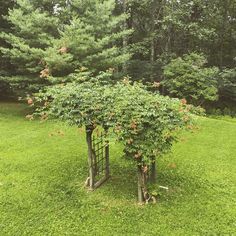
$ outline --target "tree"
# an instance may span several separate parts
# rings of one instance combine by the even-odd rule
[[[114,85],[108,84],[100,79],[90,77],[85,80],[77,79],[80,83],[74,81],[65,85],[58,85],[50,87],[45,91],[34,98],[29,98],[29,104],[40,105],[37,111],[43,120],[51,117],[60,119],[74,125],[85,127],[87,136],[91,134],[96,128],[102,127],[106,130],[110,130],[110,134],[116,135],[118,141],[122,143],[126,151],[127,157],[134,161],[134,165],[138,168],[138,179],[139,201],[149,201],[152,195],[147,188],[147,180],[149,173],[154,177],[155,168],[151,168],[155,165],[155,159],[170,150],[173,143],[177,138],[178,131],[182,128],[191,125],[191,107],[177,99],[173,99],[148,91],[146,87],[140,83],[130,83],[127,79]]]
[[[214,30],[211,25],[207,24],[204,20],[209,12],[204,11],[206,5],[206,1],[192,1],[182,0],[164,1],[166,0],[158,1],[148,0],[134,1],[130,0],[128,1],[131,17],[129,26],[135,30],[130,42],[131,51],[135,54],[130,62],[130,67],[129,71],[131,76],[136,78],[154,81],[162,79],[162,66],[169,62],[169,60],[177,56],[181,56],[192,51],[201,51],[202,45],[213,37],[213,32]]]
[[[151,80],[161,80],[163,77],[161,68],[172,59],[193,52],[204,53],[208,61],[208,65],[213,66],[217,66],[221,68],[226,67],[230,67],[234,66],[233,59],[235,56],[235,32],[236,28],[235,19],[236,6],[234,0],[220,1],[211,0],[207,1],[203,0],[176,0],[168,1],[164,0],[160,1],[146,0],[135,1],[133,0],[126,0],[126,10],[130,15],[128,22],[128,27],[135,30],[129,41],[129,45],[133,54],[132,60],[129,63],[129,74],[136,79]]]
[[[11,25],[10,24],[5,18],[5,17],[7,14],[9,9],[13,8],[15,2],[13,1],[15,0],[10,0],[8,1],[3,1],[0,6],[0,21],[1,23],[0,28],[0,32],[2,32],[9,33]],[[0,76],[4,75],[8,75],[12,73],[13,72],[11,66],[10,61],[4,58],[3,59],[3,55],[0,50]],[[5,40],[0,38],[0,47],[8,47],[10,46]]]
[[[220,74],[219,83],[219,90],[220,98],[227,101],[227,100],[233,102],[233,104],[236,100],[236,69],[226,69]]]
[[[113,13],[115,6],[115,0],[101,1],[82,1],[78,0],[65,2],[61,1],[43,1],[43,5],[39,5],[37,1],[17,0],[17,4],[15,8],[9,12],[7,19],[12,26],[12,33],[1,33],[1,37],[12,47],[9,48],[1,47],[1,51],[5,57],[10,59],[11,63],[17,67],[17,73],[32,75],[32,74],[39,75],[40,71],[43,78],[49,75],[58,76],[63,76],[73,72],[81,67],[88,67],[96,73],[103,71],[112,67],[117,68],[128,60],[130,54],[122,52],[122,38],[126,35],[130,33],[130,31],[122,29],[122,23],[126,17],[125,15],[114,16]]]
[[[168,93],[170,95],[175,97],[184,98],[189,102],[196,105],[203,105],[207,101],[213,101],[217,100],[218,96],[217,80],[218,70],[216,67],[210,68],[203,68],[206,63],[206,58],[202,55],[192,53],[188,55],[185,55],[181,58],[173,59],[169,64],[164,67],[164,79],[162,82],[162,84]]]
[[[205,52],[208,56],[209,64],[217,66],[222,69],[225,67],[229,68],[233,68],[235,65],[234,59],[236,55],[236,50],[234,45],[236,44],[236,4],[235,0],[227,0],[223,1],[217,0],[209,1],[205,10],[207,14],[205,14],[205,19],[204,23],[208,25],[214,29],[214,33],[212,39],[207,41],[202,45]]]
[[[15,66],[17,74],[28,75],[36,75],[44,68],[42,60],[46,49],[52,43],[52,39],[58,35],[58,31],[57,26],[59,23],[58,19],[54,16],[50,16],[47,12],[42,12],[39,8],[35,8],[32,2],[25,0],[17,0],[14,9],[11,9],[7,18],[6,18],[11,26],[11,32],[2,32],[0,35],[7,43],[11,47],[0,47],[3,57],[9,59],[11,63]]]

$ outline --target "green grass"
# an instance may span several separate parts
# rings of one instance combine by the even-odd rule
[[[181,142],[175,145],[172,154],[158,160],[158,185],[169,186],[169,191],[159,190],[158,204],[141,206],[136,203],[136,190],[137,190],[135,169],[131,163],[123,159],[121,148],[118,144],[111,142],[111,165],[112,175],[111,179],[94,192],[89,192],[83,187],[87,174],[86,144],[84,134],[74,127],[70,127],[58,122],[51,122],[28,121],[24,118],[27,113],[24,105],[9,103],[0,103],[0,235],[44,235],[170,235],[236,235],[236,126],[235,119],[220,120],[205,118],[199,118],[198,122],[200,129],[192,133],[184,133]],[[64,131],[64,136],[60,135],[57,131]]]

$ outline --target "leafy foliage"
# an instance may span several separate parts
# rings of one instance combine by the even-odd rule
[[[44,93],[38,95],[35,102],[44,103],[43,108],[39,108],[38,113],[39,111],[43,120],[49,116],[56,117],[75,125],[80,126],[84,125],[90,129],[94,129],[98,126],[102,126],[111,130],[124,145],[125,151],[127,155],[143,165],[149,165],[155,157],[161,155],[169,150],[176,137],[176,134],[180,128],[190,123],[191,117],[189,112],[189,108],[184,101],[173,99],[149,92],[142,84],[138,83],[131,84],[127,79],[112,86],[109,84],[104,84],[95,78],[80,83],[75,82],[53,86]]]
[[[220,75],[219,84],[219,88],[220,96],[226,99],[233,100],[231,101],[236,101],[236,69],[225,69]]]
[[[218,96],[217,82],[218,69],[216,67],[210,68],[204,68],[206,61],[205,57],[200,54],[192,53],[188,55],[185,55],[181,58],[173,59],[169,64],[164,67],[164,76],[165,78],[162,84],[167,91],[171,96],[175,96],[180,98],[184,98],[191,103],[198,105],[202,104],[206,101],[212,101],[217,100]]]

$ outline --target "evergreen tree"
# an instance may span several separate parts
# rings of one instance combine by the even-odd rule
[[[5,32],[9,33],[10,31],[10,26],[11,26],[7,20],[6,21],[5,17],[8,13],[8,10],[14,7],[14,0],[10,0],[8,1],[2,1],[0,5],[0,23],[1,21],[0,28],[0,32]],[[0,76],[12,74],[12,70],[11,66],[10,61],[5,58],[3,58],[3,55],[0,50]],[[10,46],[4,39],[0,38],[0,47],[8,47]]]
[[[112,68],[119,69],[129,58],[131,56],[122,49],[122,40],[124,36],[130,34],[130,30],[124,30],[122,27],[124,21],[126,17],[125,15],[114,15],[113,13],[115,9],[115,0],[99,1],[95,0],[85,1],[76,0],[78,1],[73,1],[67,6],[72,17],[71,18],[68,24],[64,24],[63,28],[60,32],[60,37],[54,40],[53,47],[49,47],[46,51],[45,63],[50,72],[54,75],[64,75],[74,71],[82,67],[86,67],[90,70],[96,73]]]
[[[106,70],[110,68],[117,68],[128,60],[129,55],[122,50],[122,38],[131,32],[122,30],[122,24],[126,17],[125,15],[114,16],[113,12],[115,8],[115,0],[104,1],[100,0],[86,1],[77,0],[71,1],[54,1],[44,0],[41,7],[36,0],[31,1],[25,0],[17,0],[17,4],[15,8],[9,12],[8,21],[12,26],[12,33],[2,32],[1,36],[11,47],[1,47],[1,51],[5,57],[10,59],[12,64],[17,67],[17,73],[30,75],[34,74],[39,75],[40,71],[43,78],[51,74],[55,76],[63,76],[73,72],[81,67],[86,67],[96,72]]]
[[[9,16],[6,18],[11,25],[11,32],[2,32],[0,35],[11,47],[1,47],[1,52],[3,53],[4,57],[10,59],[10,61],[16,68],[16,73],[21,74],[36,74],[43,69],[42,61],[44,54],[44,50],[52,44],[52,39],[59,34],[58,33],[57,26],[59,22],[56,17],[52,15],[50,16],[47,12],[43,12],[39,9],[34,7],[31,1],[23,0],[17,0],[16,5],[13,9],[9,11]]]

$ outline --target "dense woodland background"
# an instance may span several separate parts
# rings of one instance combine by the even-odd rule
[[[88,73],[94,76],[104,77],[111,82],[119,80],[125,76],[132,80],[139,80],[145,83],[153,83],[160,93],[174,97],[185,98],[188,102],[206,107],[211,112],[222,114],[235,115],[236,89],[236,0],[230,0],[111,0],[45,0],[41,1],[33,0],[13,0],[5,1],[1,0],[0,9],[1,20],[0,47],[0,97],[4,99],[15,98],[36,92],[45,86],[54,83],[62,83],[73,79],[73,73]]]

